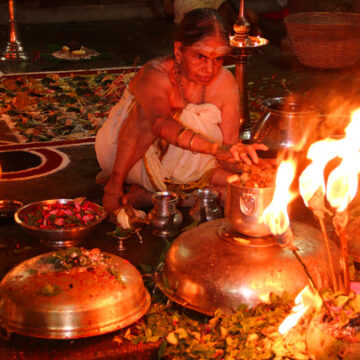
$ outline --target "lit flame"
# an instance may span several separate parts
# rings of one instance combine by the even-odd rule
[[[358,175],[360,171],[360,155],[359,153],[360,147],[358,139],[358,135],[360,130],[360,108],[352,113],[351,121],[345,130],[346,135],[342,143],[341,156],[343,159],[339,166],[333,170],[329,176],[327,184],[326,196],[331,206],[339,212],[344,211],[356,195],[358,186]]]
[[[342,141],[328,138],[314,143],[310,146],[306,157],[312,161],[302,173],[299,178],[299,191],[307,207],[311,199],[318,190],[324,195],[325,193],[325,188],[324,169],[327,163],[338,154],[340,149],[339,144]]]
[[[360,145],[358,141],[358,134],[360,130],[360,108],[351,114],[351,120],[345,130],[345,137],[339,140],[327,139],[314,143],[309,149],[307,156],[312,162],[303,172],[299,179],[300,193],[306,205],[311,208],[315,215],[319,220],[322,230],[326,247],[332,280],[333,288],[336,291],[338,287],[334,269],[331,251],[323,219],[325,213],[330,213],[326,207],[324,199],[325,195],[331,207],[337,210],[333,218],[333,222],[336,232],[340,239],[341,257],[343,276],[343,285],[345,293],[349,293],[350,274],[348,260],[348,246],[346,237],[344,231],[348,221],[348,215],[346,209],[357,193],[358,185],[358,176],[360,172]],[[335,168],[330,174],[325,187],[324,173],[324,169],[327,163],[332,159],[337,157],[342,159],[340,165]]]
[[[338,140],[328,138],[317,142],[310,146],[307,156],[312,162],[302,173],[299,179],[299,191],[307,207],[309,202],[316,192],[320,190],[321,194],[325,194],[331,206],[339,211],[345,210],[348,205],[355,196],[357,191],[358,175],[360,171],[358,134],[360,130],[360,108],[352,113],[351,121],[345,130],[345,138]],[[328,162],[337,157],[342,158],[341,164],[330,173],[325,190],[324,169]]]
[[[297,296],[295,299],[295,305],[292,309],[292,313],[286,317],[280,325],[278,329],[279,333],[283,335],[288,332],[291,328],[295,326],[303,315],[309,310],[315,308],[320,308],[322,304],[322,300],[318,293],[307,285]]]
[[[286,160],[281,163],[278,169],[276,177],[276,185],[272,201],[264,211],[262,217],[263,222],[267,225],[270,231],[274,235],[283,235],[290,226],[290,222],[287,210],[288,205],[294,197],[290,190],[290,186],[294,178],[296,166],[294,160]]]
[[[355,196],[357,192],[358,184],[358,174],[360,170],[359,166],[360,160],[359,154],[354,158],[354,156],[346,156],[338,167],[332,171],[328,179],[326,194],[327,199],[332,207],[337,209],[338,212],[344,211]]]

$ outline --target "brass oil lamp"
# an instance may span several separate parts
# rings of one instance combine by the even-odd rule
[[[9,0],[8,2],[9,18],[8,23],[9,21],[9,40],[0,55],[0,61],[24,61],[29,59],[29,58],[23,47],[19,38],[18,33],[16,21],[15,8],[15,0]]]
[[[246,72],[247,68],[247,63],[252,52],[250,51],[268,44],[268,40],[257,36],[249,36],[250,24],[244,15],[244,0],[240,0],[239,16],[233,27],[235,34],[236,35],[230,36],[230,44],[232,48],[231,56],[233,57],[235,64],[235,76],[239,90],[240,115],[241,131],[241,138],[244,140],[250,140],[252,124],[250,120],[248,98],[247,76]]]

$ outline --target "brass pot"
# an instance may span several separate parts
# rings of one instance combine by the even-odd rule
[[[148,218],[151,225],[153,234],[157,236],[164,237],[169,237],[177,235],[180,231],[181,226],[183,222],[183,216],[180,210],[175,206],[178,202],[178,196],[175,192],[169,191],[163,191],[159,192],[155,192],[152,196],[152,201],[154,206],[152,210],[148,213]]]
[[[270,235],[271,233],[267,226],[263,223],[262,218],[263,212],[272,200],[275,188],[247,188],[236,184],[240,180],[240,175],[232,175],[227,178],[226,192],[225,215],[229,221],[231,229],[247,236],[261,237]]]
[[[18,265],[5,275],[0,284],[0,324],[7,331],[29,336],[52,339],[63,339],[78,338],[98,335],[117,330],[131,324],[143,316],[150,305],[150,296],[145,287],[141,276],[137,269],[127,261],[113,254],[103,253],[107,258],[107,269],[102,270],[95,267],[86,268],[82,271],[55,271],[43,260],[58,253],[52,252],[35,257],[25,261]]]
[[[272,237],[246,237],[236,232],[232,232],[226,219],[216,219],[202,224],[181,234],[172,244],[167,254],[162,268],[156,275],[156,281],[159,287],[169,298],[182,305],[208,315],[213,315],[216,309],[220,308],[228,312],[236,310],[240,303],[252,306],[268,300],[270,293],[281,294],[286,291],[294,296],[302,290],[309,282],[303,268],[291,250],[280,247]],[[331,279],[325,247],[321,234],[317,229],[299,222],[292,222],[291,226],[294,236],[294,245],[319,289],[330,287]],[[332,242],[331,247],[335,263],[335,275],[340,277],[340,253],[338,247]]]
[[[315,131],[319,121],[318,114],[318,110],[306,104],[303,104],[296,99],[282,97],[270,98],[263,101],[262,106],[264,110],[264,114],[257,122],[254,126],[251,132],[251,142],[262,142],[268,146],[270,151],[277,151],[281,149],[285,149],[295,151],[301,151],[305,150],[306,146],[314,140]]]
[[[223,216],[223,213],[218,203],[219,192],[214,189],[210,188],[202,188],[194,191],[193,194],[195,200],[193,206],[189,212],[190,217],[197,223],[201,223],[224,217]]]

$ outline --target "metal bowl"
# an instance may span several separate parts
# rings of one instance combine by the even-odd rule
[[[16,211],[23,206],[23,203],[19,201],[15,200],[0,200],[0,219],[2,218],[4,219],[9,218],[13,218]]]
[[[92,202],[88,202],[98,215],[98,218],[94,221],[84,226],[78,226],[70,228],[48,229],[30,225],[26,222],[25,217],[30,213],[36,210],[42,205],[53,204],[57,203],[64,204],[74,201],[73,199],[53,199],[51,200],[39,201],[28,204],[19,209],[14,215],[15,221],[27,231],[32,236],[36,238],[40,238],[43,243],[51,247],[56,247],[58,248],[74,246],[78,244],[96,228],[106,217],[106,213],[102,206]]]
[[[0,323],[6,331],[28,336],[51,339],[66,339],[93,336],[111,332],[129,325],[141,318],[146,312],[150,305],[150,296],[143,283],[142,277],[136,268],[127,261],[118,256],[103,252],[106,259],[106,266],[91,266],[58,271],[48,259],[72,249],[67,249],[41,255],[27,260],[18,265],[5,275],[0,284]]]

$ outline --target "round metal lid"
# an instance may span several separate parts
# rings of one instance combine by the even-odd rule
[[[143,316],[150,306],[150,296],[143,283],[142,276],[134,266],[122,258],[112,254],[101,252],[97,249],[89,250],[74,248],[45,254],[30,259],[23,262],[6,274],[0,284],[0,322],[8,331],[30,336],[43,338],[64,339],[85,337],[103,334],[128,326]]]
[[[272,236],[260,238],[251,238],[229,230],[229,225],[227,219],[220,219],[207,222],[183,233],[173,242],[167,254],[162,268],[156,275],[156,282],[159,287],[168,297],[181,305],[208,315],[213,315],[216,309],[222,309],[227,312],[235,310],[241,304],[247,304],[253,306],[260,302],[267,302],[271,293],[280,295],[284,292],[295,295],[309,283],[308,279],[301,265],[291,250],[282,248],[277,243]],[[294,234],[294,244],[302,260],[306,265],[317,287],[321,289],[330,286],[330,275],[324,243],[320,232],[311,226],[296,222],[292,222],[292,230]],[[337,275],[340,276],[339,250],[333,242],[332,249],[335,261],[334,267]]]

